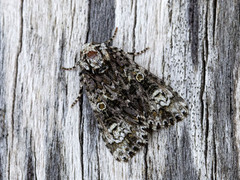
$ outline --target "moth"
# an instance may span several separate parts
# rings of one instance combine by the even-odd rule
[[[168,127],[184,119],[188,113],[188,109],[187,105],[183,99],[160,79],[133,61],[133,57],[144,53],[148,48],[136,53],[130,52],[124,52],[122,49],[108,45],[116,37],[117,27],[114,34],[110,39],[103,43],[87,43],[83,45],[83,49],[80,53],[80,58],[73,67],[69,68],[61,67],[65,70],[73,70],[79,65],[81,69],[81,87],[79,95],[73,103],[72,107],[78,102],[82,95],[83,89],[89,100],[100,130],[102,137],[110,151],[117,160],[122,161],[127,161],[136,154],[137,151],[144,145],[148,143],[148,134],[152,131],[162,128]]]

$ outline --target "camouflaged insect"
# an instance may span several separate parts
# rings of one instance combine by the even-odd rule
[[[117,28],[113,37],[104,43],[98,44],[92,43],[88,43],[83,46],[83,49],[80,53],[80,60],[71,68],[62,68],[65,70],[73,70],[78,64],[82,70],[82,83],[89,100],[100,129],[102,133],[102,137],[110,151],[117,160],[124,161],[128,161],[142,146],[148,142],[148,136],[149,132],[172,125],[176,122],[183,120],[188,115],[188,109],[186,104],[182,98],[168,86],[167,86],[157,77],[145,69],[134,62],[131,55],[137,55],[146,51],[146,49],[137,53],[127,53],[116,47],[108,46],[115,36]],[[72,105],[75,105],[81,96],[81,92]]]

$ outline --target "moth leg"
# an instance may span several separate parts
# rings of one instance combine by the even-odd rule
[[[72,70],[76,69],[77,66],[75,64],[74,66],[69,68],[61,67],[61,69],[66,70]]]
[[[81,85],[80,91],[77,97],[74,101],[71,106],[72,109],[74,105],[81,99],[83,90],[83,87]]]
[[[149,48],[148,47],[142,50],[143,51],[135,52],[127,52],[127,54],[135,56],[145,53]]]
[[[116,36],[118,28],[116,26],[116,28],[113,35],[109,40],[105,41],[105,44],[108,44],[113,41],[113,40]]]

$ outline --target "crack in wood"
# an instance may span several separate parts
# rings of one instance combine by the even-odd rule
[[[190,0],[189,5],[188,14],[190,30],[191,36],[190,34],[191,51],[192,61],[195,66],[197,66],[198,62],[198,55],[199,37],[199,11],[198,13],[199,9],[198,0]]]
[[[14,80],[12,98],[13,96],[12,105],[11,121],[12,135],[12,141],[13,143],[14,134],[15,130],[14,132],[15,118],[14,119],[15,114],[15,110],[16,96],[17,96],[16,92],[18,81],[17,82],[18,72],[18,63],[20,55],[22,51],[23,35],[23,6],[24,0],[21,0],[20,5],[20,23],[19,40],[19,46],[18,48],[16,57],[15,62],[15,66],[14,66],[16,70],[14,76]],[[7,173],[8,171],[8,177],[11,177],[10,172],[10,154],[8,154],[8,168]],[[13,147],[13,144],[11,144],[11,147]]]
[[[17,79],[18,75],[18,63],[20,55],[22,51],[23,35],[23,6],[24,0],[21,0],[20,7],[20,24],[19,41],[19,46],[16,57],[15,64],[15,68],[16,70],[14,76],[13,95],[12,93],[13,98],[12,105],[12,120],[11,118],[12,124],[12,139],[14,136],[14,132],[15,118],[14,120],[15,111],[16,91],[18,83]]]
[[[215,33],[216,27],[217,13],[216,14],[217,10],[217,0],[213,0],[213,46],[215,42],[214,38],[215,40]]]
[[[80,160],[81,164],[82,176],[82,180],[84,180],[84,167],[83,154],[84,136],[83,132],[84,128],[83,126],[84,126],[83,110],[83,95],[82,98],[80,100],[81,102],[79,108],[80,113],[79,116],[80,121],[79,122],[79,131],[78,129],[79,135],[79,140],[80,150],[81,156],[80,154],[81,159]]]
[[[148,149],[148,144],[145,145],[144,158],[145,172],[145,180],[148,180],[148,163],[147,159]]]

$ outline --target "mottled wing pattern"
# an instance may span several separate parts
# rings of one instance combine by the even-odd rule
[[[126,161],[131,157],[139,150],[141,146],[147,143],[149,131],[168,126],[182,120],[187,115],[188,111],[186,104],[182,98],[168,86],[167,86],[155,76],[135,63],[130,56],[122,51],[122,50],[115,47],[107,47],[106,50],[110,59],[104,66],[108,69],[103,73],[96,73],[84,72],[83,77],[86,92],[103,136],[103,138],[111,152],[117,160]]]

